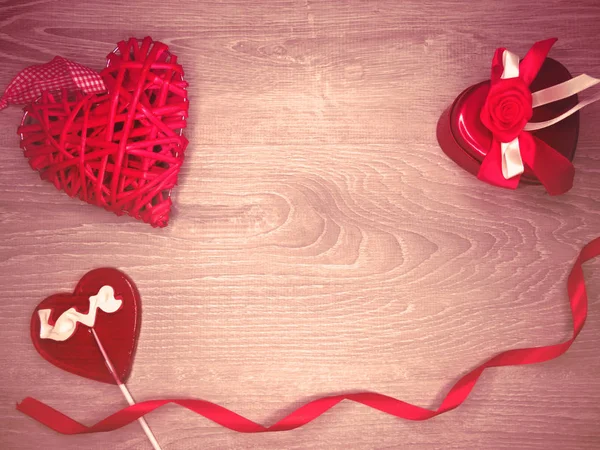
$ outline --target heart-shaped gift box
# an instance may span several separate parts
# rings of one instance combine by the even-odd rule
[[[26,107],[22,123],[18,130],[21,136],[21,146],[32,168],[40,172],[40,176],[71,196],[104,208],[118,215],[127,214],[157,227],[167,226],[172,203],[171,191],[176,184],[188,142],[183,135],[189,107],[183,69],[166,45],[147,37],[142,40],[132,38],[118,43],[117,48],[107,56],[107,67],[99,74],[106,90],[102,92],[85,93],[86,81],[82,82],[81,69],[70,69],[71,75],[81,89],[44,90],[39,98]]]
[[[480,118],[480,113],[490,89],[490,80],[469,87],[462,92],[442,115],[438,123],[438,140],[443,151],[460,166],[476,176],[483,160],[491,147],[492,133],[485,127]],[[532,133],[572,161],[575,153],[579,129],[579,112],[550,127]],[[531,90],[536,91],[549,87],[572,78],[566,67],[556,60],[548,58],[542,66],[538,75],[531,85]],[[578,101],[577,94],[560,101],[542,106],[534,110],[532,120],[537,121],[547,120],[558,115],[576,105]],[[540,184],[539,180],[534,175],[529,167],[526,167],[521,179],[524,183],[533,184]]]
[[[523,60],[519,62],[519,57],[503,48],[497,50],[492,62],[492,75],[490,80],[481,82],[464,90],[440,117],[437,128],[437,137],[442,150],[457,164],[483,181],[500,187],[516,188],[520,181],[529,184],[542,184],[551,195],[563,194],[572,187],[574,175],[573,159],[577,144],[580,118],[578,110],[600,98],[596,96],[580,103],[577,94],[585,89],[598,84],[600,80],[584,75],[573,78],[565,66],[559,62],[546,56],[556,39],[549,39],[535,43]]]

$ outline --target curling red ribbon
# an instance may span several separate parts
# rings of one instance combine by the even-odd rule
[[[574,176],[574,167],[568,159],[557,151],[527,131],[521,130],[518,136],[520,150],[523,163],[531,169],[550,195],[561,195],[572,188]],[[513,189],[519,185],[520,174],[507,178],[502,174],[501,140],[494,134],[491,146],[481,165],[477,176],[481,180],[493,185]],[[549,51],[557,39],[553,38],[535,43],[519,65],[519,77],[526,86],[530,85],[537,75]],[[504,68],[503,59],[504,48],[498,48],[495,53],[492,64],[491,78],[490,82],[492,87],[500,82]]]
[[[582,264],[591,259],[600,255],[600,236],[586,245],[580,253],[570,273],[567,286],[573,320],[573,333],[572,338],[563,343],[541,347],[510,350],[497,355],[488,360],[465,375],[454,384],[438,408],[434,410],[424,408],[381,394],[368,392],[329,396],[312,401],[302,406],[273,425],[266,427],[241,416],[223,407],[203,400],[185,399],[170,399],[145,401],[123,409],[92,426],[87,427],[39,401],[29,397],[17,405],[17,409],[50,428],[62,434],[76,434],[112,431],[122,427],[166,404],[172,403],[182,406],[231,430],[244,433],[287,431],[306,425],[342,401],[347,400],[353,401],[394,416],[410,420],[426,420],[449,411],[461,405],[467,398],[484,370],[491,367],[524,365],[548,361],[558,357],[568,350],[580,332],[586,320],[588,303]]]

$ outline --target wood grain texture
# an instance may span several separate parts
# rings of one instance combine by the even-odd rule
[[[506,349],[559,342],[571,335],[565,280],[577,252],[600,231],[599,106],[583,110],[574,189],[560,198],[552,198],[535,186],[511,192],[486,186],[456,167],[440,150],[434,137],[437,117],[463,88],[486,77],[494,49],[501,44],[522,55],[534,41],[554,35],[561,39],[551,54],[576,73],[600,74],[600,39],[597,34],[600,5],[597,1],[358,1],[140,1],[0,0],[0,87],[22,68],[59,54],[98,69],[118,39],[148,34],[169,44],[186,69],[192,100],[188,135],[191,142],[175,199],[175,214],[169,227],[161,231],[68,198],[40,180],[23,159],[15,132],[21,113],[17,107],[0,113],[0,338],[0,447],[4,449],[150,449],[137,423],[112,433],[70,437],[58,435],[14,410],[14,404],[31,395],[88,424],[126,405],[118,389],[61,372],[38,356],[28,338],[29,317],[36,304],[51,293],[72,289],[83,273],[99,266],[117,266],[135,279],[143,299],[143,324],[130,389],[137,400],[167,396],[198,397],[219,403],[262,423],[271,423],[303,402],[324,393],[373,390],[434,408],[457,377],[489,356]],[[426,423],[401,421],[357,405],[343,404],[303,429],[266,435],[238,435],[181,409],[169,406],[147,417],[164,450],[203,449],[598,449],[600,445],[600,261],[587,264],[591,315],[579,339],[565,356],[543,365],[489,370],[463,407]]]

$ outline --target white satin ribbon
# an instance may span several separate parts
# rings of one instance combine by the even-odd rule
[[[532,96],[534,100],[533,107],[535,107],[561,100],[578,93],[588,88],[600,83],[600,80],[584,74],[567,81],[543,90],[533,93]],[[563,120],[588,105],[600,100],[600,93],[599,93],[577,104],[569,110],[553,119],[541,122],[529,122],[524,128],[525,131],[534,131],[551,126]]]
[[[519,75],[519,63],[520,61],[519,56],[507,50],[503,51],[503,63],[504,69],[501,78],[504,79],[517,78]]]
[[[600,80],[585,74],[583,74],[556,85],[532,93],[532,106],[533,108],[547,104],[576,94],[586,89],[594,86],[600,83]]]
[[[505,179],[509,179],[524,172],[524,166],[521,155],[518,137],[509,142],[501,142],[502,173]],[[503,63],[504,69],[501,78],[504,79],[515,78],[519,76],[519,56],[507,50],[505,50],[503,54]]]
[[[505,179],[509,179],[515,176],[522,174],[524,170],[524,165],[521,156],[518,137],[508,143],[501,143],[502,165],[502,172]]]

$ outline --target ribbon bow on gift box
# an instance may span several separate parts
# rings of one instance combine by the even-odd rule
[[[537,75],[550,49],[557,39],[553,38],[535,43],[520,64],[518,56],[504,48],[497,49],[493,58],[490,89],[480,115],[481,121],[492,133],[493,137],[491,146],[479,169],[478,179],[497,186],[516,189],[526,165],[544,186],[550,195],[559,195],[565,193],[572,187],[574,175],[574,167],[568,159],[543,141],[534,136],[530,132],[551,126],[570,116],[585,106],[600,99],[600,94],[579,103],[554,119],[542,122],[530,122],[534,108],[567,98],[599,83],[600,80],[583,74],[562,83],[531,93],[529,87]]]

